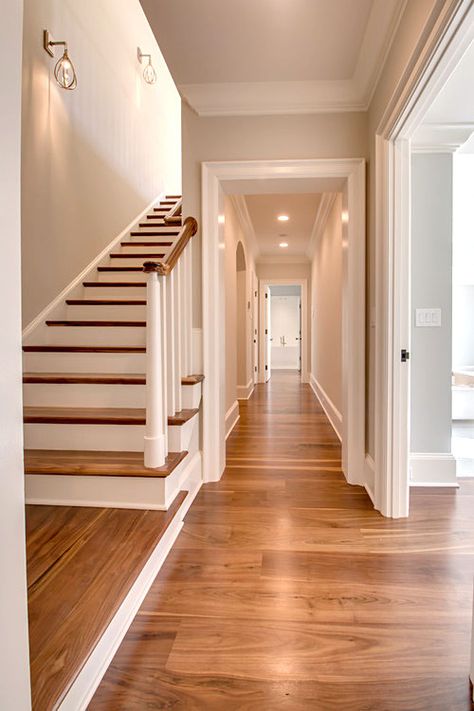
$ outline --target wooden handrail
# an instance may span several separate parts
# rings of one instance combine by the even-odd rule
[[[176,242],[166,262],[160,261],[148,261],[143,264],[143,270],[145,273],[156,272],[162,276],[167,276],[175,267],[181,255],[192,237],[197,233],[198,227],[198,223],[194,217],[189,216],[185,220]]]
[[[182,203],[182,197],[176,203],[170,211],[164,216],[163,219],[166,225],[180,223],[181,219]]]

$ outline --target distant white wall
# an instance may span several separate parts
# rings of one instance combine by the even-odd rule
[[[324,392],[336,410],[342,414],[342,249],[342,194],[337,194],[323,233],[316,246],[312,264],[312,338],[311,373],[315,381]]]
[[[453,158],[453,353],[453,369],[457,369],[467,366],[474,366],[474,222],[473,199],[474,171],[474,155],[455,154]]]
[[[291,294],[274,294],[270,286],[271,296],[271,336],[272,340],[271,351],[271,369],[300,369],[299,357],[300,353],[299,341],[300,329],[300,310],[301,296]],[[281,339],[286,341],[282,344]]]
[[[138,0],[25,0],[23,68],[22,259],[24,324],[28,323],[160,192],[181,192],[181,103],[178,93]],[[42,28],[47,28],[57,40],[66,40],[79,78],[76,91],[63,91],[53,80],[54,61],[42,48]],[[158,77],[156,85],[147,85],[142,77],[143,67],[137,60],[137,46],[151,55]]]
[[[0,612],[1,643],[0,650],[0,708],[6,711],[27,711],[30,707],[26,579],[24,487],[22,441],[21,331],[20,230],[20,168],[22,4],[21,0],[3,0],[0,28],[0,83],[2,94],[2,109],[0,113],[0,215],[2,234],[2,256],[0,262],[0,302],[2,306],[1,366],[0,371],[0,497],[2,504],[0,519],[0,559],[1,563]]]
[[[452,360],[452,154],[415,154],[412,158],[412,221],[411,244],[411,300],[412,304],[411,361],[411,451],[415,453],[451,453],[451,384]],[[441,327],[415,327],[415,313],[417,308],[441,308]]]

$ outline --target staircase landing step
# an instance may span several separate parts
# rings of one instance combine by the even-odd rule
[[[146,412],[144,408],[112,408],[44,407],[26,406],[24,410],[24,424],[62,424],[85,425],[146,425]],[[185,409],[168,418],[168,426],[180,426],[184,424],[198,413],[198,409]]]
[[[143,462],[143,452],[74,451],[64,450],[25,450],[24,459],[25,474],[32,475],[106,476],[121,477],[164,478],[170,475],[186,456],[188,452],[169,453],[164,466],[155,469],[145,468]]]
[[[32,695],[33,708],[44,711],[56,710],[115,615],[155,549],[165,534],[186,497],[186,492],[181,492],[167,512],[158,511],[54,506],[26,506],[29,616]]]

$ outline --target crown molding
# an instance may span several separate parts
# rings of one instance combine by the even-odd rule
[[[417,130],[412,140],[411,147],[413,153],[454,153],[469,139],[474,132],[474,123],[427,123],[421,125]]]
[[[247,203],[244,195],[235,194],[229,196],[232,204],[234,208],[242,229],[247,239],[249,248],[254,260],[258,258],[260,250],[253,225],[248,209]]]
[[[395,34],[408,0],[374,0],[369,17],[353,76],[344,80],[268,82],[244,82],[180,84],[178,88],[183,100],[201,117],[220,116],[240,116],[305,114],[367,111],[394,39]]]
[[[323,193],[319,207],[316,216],[311,235],[306,253],[309,259],[312,259],[317,245],[323,233],[336,198],[337,193]]]

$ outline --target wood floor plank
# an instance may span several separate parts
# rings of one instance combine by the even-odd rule
[[[202,487],[187,515],[176,544],[90,704],[90,711],[137,711],[168,708],[217,711],[467,711],[471,706],[468,680],[474,556],[474,485],[462,485],[458,493],[419,491],[412,496],[412,514],[409,520],[387,520],[374,510],[365,490],[347,485],[341,470],[341,445],[308,385],[302,385],[296,374],[280,372],[266,385],[258,385],[249,401],[240,402],[240,419],[227,441],[227,465],[222,481]]]

